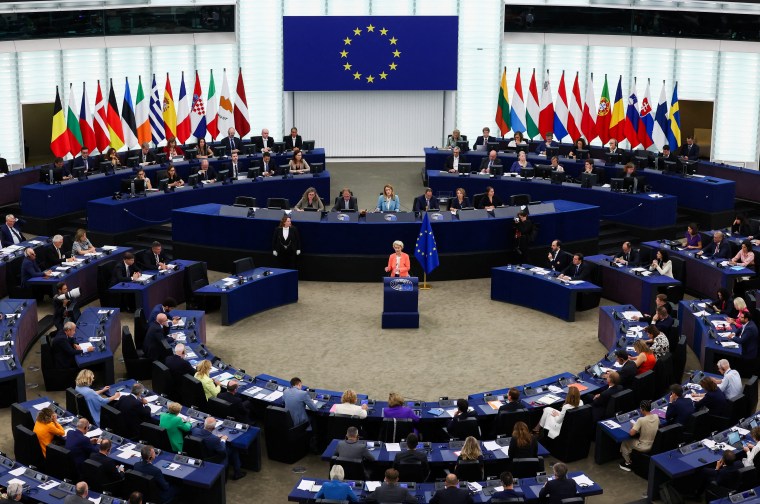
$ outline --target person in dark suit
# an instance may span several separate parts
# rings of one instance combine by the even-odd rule
[[[230,127],[228,130],[228,136],[224,138],[220,142],[222,146],[226,148],[227,155],[230,155],[234,152],[239,151],[243,149],[243,143],[241,139],[235,136],[235,128]]]
[[[486,158],[482,159],[480,166],[480,173],[484,174],[503,175],[503,166],[501,161],[497,157],[497,153],[495,150],[491,150]]]
[[[143,352],[145,356],[153,361],[159,361],[163,362],[170,354],[165,345],[166,337],[169,328],[168,323],[168,317],[161,312],[154,321],[150,322],[143,343]]]
[[[490,137],[490,128],[484,127],[482,131],[483,134],[480,136],[478,136],[473,146],[473,150],[479,150],[476,148],[480,145],[485,146],[484,149],[487,148],[488,142],[492,142],[498,140],[494,137]]]
[[[242,399],[238,393],[239,384],[235,379],[230,379],[226,387],[227,391],[220,392],[216,397],[230,403],[232,415],[236,421],[246,423],[251,423],[250,414],[251,405],[249,401]]]
[[[141,150],[138,156],[138,163],[141,165],[154,164],[157,162],[157,158],[154,152],[150,149],[150,145],[148,142],[144,142],[141,146]]]
[[[52,243],[44,247],[41,252],[42,264],[47,268],[51,268],[62,264],[63,263],[68,261],[71,257],[70,251],[66,252],[63,248],[63,237],[60,235],[55,235],[52,239]]]
[[[164,313],[170,321],[170,326],[179,322],[181,317],[177,316],[173,316],[171,312],[177,307],[177,301],[171,297],[167,297],[163,302],[155,305],[145,320],[149,323],[156,320],[156,318],[160,313]]]
[[[137,262],[141,270],[163,270],[167,269],[166,263],[170,262],[170,258],[163,252],[161,243],[157,241],[153,241],[149,250],[145,250],[138,255]]]
[[[619,377],[619,383],[622,388],[631,388],[633,380],[637,373],[638,369],[634,361],[629,359],[629,356],[625,348],[617,349],[615,353],[617,363],[622,366],[617,371]]]
[[[75,493],[67,495],[66,496],[63,501],[63,504],[88,504],[91,502],[88,498],[89,492],[89,488],[87,482],[81,481],[76,484],[74,490]]]
[[[605,419],[607,407],[612,396],[617,393],[622,391],[623,389],[620,384],[620,377],[619,373],[615,371],[612,371],[607,374],[607,388],[600,393],[594,395],[591,405],[594,424],[599,421]]]
[[[64,282],[58,282],[56,285],[57,295],[53,297],[53,305],[54,309],[53,318],[53,323],[57,330],[62,330],[64,323],[68,320],[75,322],[79,319],[80,313],[76,300],[66,296],[69,292],[67,284]],[[63,295],[63,299],[58,298]]]
[[[677,423],[685,426],[689,418],[694,412],[694,402],[689,398],[683,397],[684,393],[683,388],[680,384],[674,384],[670,386],[670,394],[668,398],[669,404],[666,413],[665,421],[669,424]]]
[[[430,504],[472,504],[473,500],[468,490],[467,489],[459,488],[459,481],[455,473],[451,473],[446,477],[443,489],[437,491],[430,500]]]
[[[8,247],[12,245],[20,243],[26,240],[26,239],[20,229],[21,225],[23,225],[24,221],[17,218],[12,214],[8,214],[5,218],[5,223],[0,228],[0,239],[2,248]]]
[[[274,139],[269,136],[269,130],[265,128],[261,132],[261,136],[255,138],[255,148],[257,152],[270,152],[274,144]]]
[[[374,461],[375,458],[367,447],[366,441],[359,441],[359,432],[357,427],[352,426],[347,429],[345,439],[338,442],[335,451],[335,455],[342,458],[355,459],[360,459],[366,461]]]
[[[694,141],[693,136],[688,136],[685,144],[681,146],[680,152],[680,156],[688,160],[697,160],[699,156],[700,150],[698,145]]]
[[[662,153],[657,156],[656,163],[656,167],[661,170],[667,170],[666,166],[663,162],[667,161],[675,163],[677,160],[677,156],[671,150],[670,145],[666,144],[662,148]]]
[[[476,208],[481,209],[492,210],[496,207],[504,206],[502,200],[496,195],[493,187],[487,186],[485,192],[480,199],[476,202]]]
[[[535,152],[538,154],[545,153],[547,148],[554,148],[560,145],[554,141],[552,132],[547,132],[544,138],[544,142],[539,144]]]
[[[93,454],[98,452],[98,443],[100,440],[96,437],[88,438],[85,434],[89,431],[90,423],[86,418],[79,418],[75,429],[68,431],[65,440],[65,448],[69,450],[69,455],[72,459],[78,471],[84,462]]]
[[[27,287],[27,281],[32,278],[45,277],[45,278],[49,277],[52,272],[51,270],[47,270],[43,271],[38,264],[36,260],[36,251],[30,247],[25,249],[25,257],[21,266],[21,287]]]
[[[418,451],[417,448],[419,441],[418,437],[415,433],[411,433],[406,437],[407,449],[399,452],[394,456],[393,468],[397,470],[399,469],[399,465],[419,462],[421,465],[421,472],[425,477],[426,480],[430,470],[426,451]]]
[[[523,498],[523,495],[517,493],[514,489],[514,479],[511,473],[507,471],[500,473],[499,479],[502,482],[503,490],[495,493],[491,496],[491,500],[495,500],[499,499],[504,500],[516,498]]]
[[[439,204],[437,199],[433,197],[433,190],[427,186],[424,193],[416,198],[415,198],[413,206],[413,211],[417,212],[418,211],[439,210]]]
[[[617,139],[611,138],[609,141],[608,147],[605,150],[606,153],[614,154],[618,154],[622,156],[625,152],[624,150],[618,147],[618,143]]]
[[[462,426],[461,422],[465,421],[476,416],[475,410],[470,408],[469,403],[467,399],[457,399],[457,410],[447,424],[447,430],[450,438],[464,439],[467,434]]]
[[[176,489],[167,482],[161,470],[152,463],[156,456],[154,448],[150,445],[144,445],[141,450],[141,460],[134,464],[134,470],[148,476],[152,476],[160,491],[161,502],[164,503],[171,501],[176,495]]]
[[[301,252],[301,245],[298,230],[292,224],[291,219],[288,215],[284,215],[279,225],[274,231],[272,247],[274,256],[278,258],[280,267],[287,269],[296,269],[296,258]]]
[[[239,453],[237,449],[227,442],[227,436],[218,436],[213,433],[217,420],[213,417],[207,417],[204,422],[203,427],[193,427],[191,431],[191,435],[201,438],[204,445],[209,452],[220,455],[226,454],[227,462],[233,466],[233,480],[238,480],[245,476],[246,472],[241,470],[241,465]]]
[[[561,240],[554,240],[551,244],[551,250],[548,254],[547,258],[549,262],[549,266],[553,271],[562,272],[569,266],[572,260],[572,256],[561,250]]]
[[[76,332],[76,324],[73,322],[66,322],[63,327],[63,330],[59,331],[53,339],[51,343],[51,351],[56,369],[73,369],[78,368],[74,357],[83,353],[82,349],[76,342],[75,336]],[[94,351],[93,346],[87,351]]]
[[[459,163],[467,163],[465,157],[460,154],[461,151],[459,147],[454,147],[451,155],[447,159],[445,165],[446,170],[451,173],[455,173],[459,172]]]
[[[730,492],[737,490],[741,480],[741,474],[739,471],[743,466],[732,449],[729,448],[723,451],[722,457],[716,463],[715,468],[706,467],[701,469],[699,473],[700,477],[697,493],[700,494],[710,485],[715,485]]]
[[[573,255],[572,262],[562,273],[559,278],[566,281],[573,280],[588,280],[591,274],[591,267],[585,263],[583,254],[577,253]]]
[[[711,415],[728,417],[729,404],[723,391],[719,389],[717,385],[713,379],[709,377],[704,377],[699,384],[706,391],[702,394],[692,394],[692,398],[696,401],[694,405],[695,411],[706,407]]]
[[[655,327],[662,333],[663,333],[667,336],[673,326],[675,322],[674,318],[670,316],[667,306],[661,306],[657,308],[656,320],[654,322]]]
[[[134,254],[130,252],[126,252],[123,256],[123,260],[114,267],[111,284],[112,286],[122,282],[130,282],[139,278],[141,269],[135,265],[135,258]]]
[[[756,359],[758,351],[758,328],[756,324],[752,319],[752,316],[749,311],[743,310],[739,313],[739,320],[742,326],[732,338],[733,341],[741,345],[741,357],[751,362]]]
[[[183,375],[188,374],[193,377],[196,371],[191,364],[185,359],[186,353],[186,348],[184,344],[178,343],[174,348],[174,350],[172,354],[166,357],[164,363],[172,375],[173,387],[172,397],[179,397],[180,386]]]
[[[130,394],[122,394],[116,403],[116,408],[121,412],[122,424],[124,427],[124,437],[131,439],[137,439],[139,431],[138,427],[143,422],[158,424],[152,418],[150,408],[146,405],[147,401],[142,396],[145,390],[144,386],[140,383],[136,382],[131,389]]]
[[[457,210],[465,208],[471,208],[470,199],[467,197],[465,189],[460,187],[456,189],[455,193],[455,197],[449,200],[449,206],[450,210]]]
[[[98,450],[90,455],[89,459],[101,464],[101,475],[104,479],[104,483],[108,484],[123,480],[124,476],[123,465],[121,469],[115,461],[109,457],[113,443],[108,439],[101,439],[98,445]]]
[[[357,199],[352,195],[351,191],[348,187],[344,187],[341,191],[340,196],[336,197],[335,203],[331,211],[339,211],[350,210],[357,211],[358,209]]]
[[[296,148],[302,149],[302,137],[298,133],[297,128],[292,127],[290,131],[290,135],[285,137],[284,138],[285,148],[288,150],[292,150]]]
[[[513,387],[508,390],[506,403],[499,408],[499,413],[504,412],[513,412],[524,408],[520,402],[520,393],[519,389]]]
[[[636,250],[633,249],[631,242],[627,241],[622,244],[621,251],[614,256],[614,262],[625,266],[634,267],[638,266],[639,262],[639,256]]]
[[[269,152],[265,152],[262,157],[261,168],[261,172],[262,176],[267,177],[277,175],[277,167],[274,161],[272,161],[271,156]]]
[[[555,479],[546,482],[544,486],[539,493],[539,502],[551,504],[561,504],[562,499],[576,496],[577,490],[575,481],[567,478],[568,469],[566,464],[559,462],[554,464],[553,471]]]
[[[705,246],[701,251],[697,252],[697,255],[708,257],[727,259],[727,260],[731,258],[731,252],[730,245],[724,241],[724,234],[720,230],[713,233],[713,241]]]
[[[411,495],[407,489],[398,485],[399,475],[398,471],[392,468],[385,471],[384,480],[383,484],[367,496],[365,502],[373,504],[386,503],[395,503],[416,504],[417,500],[415,496]]]
[[[202,159],[198,171],[196,172],[198,176],[200,181],[204,181],[215,182],[217,176],[216,172],[214,168],[209,166],[208,159]]]
[[[529,220],[527,211],[521,209],[516,216],[514,223],[514,233],[516,249],[522,260],[527,260],[528,252],[530,244],[534,242],[538,230],[533,221]]]
[[[91,173],[97,171],[98,167],[97,160],[89,156],[89,149],[86,147],[82,147],[81,152],[81,156],[74,159],[73,164],[73,168],[84,167],[85,169],[85,173]]]

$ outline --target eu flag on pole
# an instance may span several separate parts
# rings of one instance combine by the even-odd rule
[[[425,212],[417,241],[415,247],[415,256],[422,266],[425,273],[428,274],[436,268],[439,264],[438,254],[435,239],[429,218],[427,212]]]
[[[452,16],[284,16],[283,21],[283,54],[284,91],[397,90],[457,90],[458,35],[458,17]]]

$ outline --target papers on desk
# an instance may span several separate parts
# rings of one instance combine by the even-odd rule
[[[169,471],[175,471],[181,467],[180,464],[172,462],[169,465],[166,469]]]
[[[502,402],[498,400],[492,400],[487,403],[491,408],[498,411],[502,404]]]
[[[594,482],[584,474],[571,478],[576,482],[577,485],[582,486],[593,486]]]
[[[54,270],[54,271],[61,272],[67,272],[73,266],[67,265],[63,266],[57,266]]]
[[[470,482],[468,483],[468,487],[471,491],[475,492],[479,492],[482,491],[483,486],[476,482]]]
[[[608,419],[601,422],[603,425],[611,429],[617,429],[622,428],[620,424],[612,420]]]
[[[39,486],[39,488],[46,491],[51,489],[59,485],[61,483],[60,482],[53,480],[49,480],[43,484]]]
[[[155,275],[151,275],[143,274],[141,273],[139,277],[136,281],[139,282],[145,282],[151,279]]]
[[[214,377],[214,378],[220,382],[220,384],[226,387],[229,381],[230,380],[234,378],[234,377],[235,376],[228,372],[226,372]]]
[[[49,406],[50,406],[51,403],[48,401],[47,402],[43,402],[38,404],[33,405],[33,409],[34,408],[39,411]]]
[[[8,473],[14,476],[20,476],[24,474],[26,470],[26,468],[24,467],[17,467],[17,468],[10,471]]]
[[[150,408],[151,412],[151,414],[157,414],[162,408],[162,406],[158,404],[150,403],[146,405]]]
[[[89,438],[93,438],[97,437],[101,435],[103,431],[99,428],[96,428],[89,431],[84,435]]]
[[[283,396],[283,392],[279,391],[274,391],[270,393],[270,394],[263,398],[263,400],[270,402],[272,402],[282,397]]]
[[[625,319],[630,321],[634,320],[634,316],[639,318],[643,316],[641,312],[637,310],[632,310],[634,311],[623,311],[622,314]]]
[[[312,488],[315,484],[315,482],[311,480],[302,480],[299,484],[297,488],[299,489],[297,490],[308,491],[312,491]]]
[[[549,385],[548,389],[551,393],[555,393],[555,394],[564,392],[562,388],[555,385]]]
[[[65,273],[61,271],[51,271],[49,275],[48,276],[53,278],[57,278],[62,276]]]
[[[659,193],[648,193],[648,196],[651,198],[656,199],[663,198],[663,195]]]
[[[102,250],[107,251],[113,251],[117,249],[118,248],[117,246],[105,245],[101,247]]]
[[[86,342],[80,342],[79,344],[80,348],[83,352],[87,352],[92,351],[90,350],[94,348],[93,345],[88,341]]]
[[[445,409],[445,414],[449,416],[451,418],[453,418],[458,410],[457,408],[452,408],[448,409]]]
[[[254,397],[255,396],[263,390],[262,388],[256,386],[252,386],[252,387],[245,389],[242,393],[241,391],[242,394],[250,397]]]
[[[7,254],[11,254],[20,251],[24,249],[24,247],[16,245],[12,245],[2,249],[2,253]]]
[[[483,447],[490,452],[494,452],[501,451],[505,456],[509,457],[509,446],[501,446],[495,441],[487,441],[483,443]]]
[[[400,452],[401,450],[400,443],[386,443],[385,445],[387,453],[388,452]]]
[[[136,444],[132,443],[128,443],[117,448],[117,452],[116,456],[122,459],[127,460],[131,458],[139,457],[141,456],[140,452],[134,450]]]
[[[734,349],[739,348],[739,344],[733,341],[723,341],[719,343],[721,344],[720,345],[725,348],[730,348]]]
[[[539,267],[533,267],[528,270],[530,271],[541,275],[545,275],[549,273],[549,270]]]
[[[190,347],[186,347],[186,356],[187,360],[197,359],[197,355]],[[195,367],[195,363],[190,362],[194,365],[192,366]]]
[[[718,263],[722,266],[724,266],[724,267],[729,265],[729,261],[725,260]]]
[[[547,394],[542,397],[536,401],[537,403],[541,404],[548,405],[561,401],[562,399],[561,397],[551,394]]]
[[[186,335],[182,332],[174,332],[169,335],[169,336],[173,338],[175,341],[183,343],[186,341]]]
[[[731,331],[731,327],[729,323],[725,320],[712,320],[711,323],[715,328],[716,330],[721,331]]]

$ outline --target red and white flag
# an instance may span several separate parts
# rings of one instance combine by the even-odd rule
[[[240,67],[237,83],[234,107],[234,120],[235,128],[241,139],[251,131],[249,115],[245,90],[242,74],[242,70]]]

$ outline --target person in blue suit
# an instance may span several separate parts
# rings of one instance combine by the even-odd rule
[[[3,248],[23,242],[26,239],[20,230],[20,226],[25,222],[17,218],[12,214],[8,214],[5,218],[5,223],[0,228],[0,241]]]
[[[742,326],[736,335],[732,337],[733,341],[741,345],[742,353],[742,358],[752,361],[756,359],[758,351],[758,328],[756,324],[752,319],[752,315],[747,311],[741,311],[739,315],[739,321],[741,322]]]
[[[48,277],[53,272],[50,270],[43,271],[37,263],[36,260],[36,253],[34,249],[30,247],[25,250],[25,257],[22,263],[21,270],[21,287],[26,287],[27,281],[32,278],[43,277]]]
[[[702,250],[697,253],[697,255],[702,255],[708,257],[727,259],[727,260],[731,258],[731,252],[729,244],[724,241],[724,234],[720,231],[716,231],[713,235],[713,242],[706,245]]]
[[[306,413],[307,408],[314,411],[318,410],[317,404],[313,401],[307,391],[302,390],[302,382],[300,378],[295,377],[290,380],[291,387],[285,390],[283,394],[283,398],[286,410],[288,411],[292,419],[294,426],[310,422]]]
[[[171,311],[177,307],[177,302],[174,298],[168,297],[161,303],[154,306],[146,320],[149,324],[154,321],[155,321],[158,314],[163,313],[167,316],[168,319],[173,319]]]
[[[243,143],[241,139],[235,136],[235,128],[230,127],[228,130],[228,136],[224,138],[220,142],[222,146],[226,148],[227,155],[230,155],[234,152],[241,151],[243,148]]]
[[[97,453],[99,449],[99,440],[97,437],[89,438],[85,435],[89,431],[90,423],[86,418],[81,418],[77,421],[76,428],[68,432],[65,439],[65,448],[69,450],[69,454],[73,461],[76,468],[79,469],[85,460],[87,460],[93,453]]]
[[[670,388],[670,395],[668,399],[669,403],[666,413],[666,420],[668,424],[678,423],[685,427],[689,417],[695,412],[694,403],[690,398],[683,397],[684,393],[683,388],[680,384],[673,384]]]
[[[547,147],[558,147],[559,144],[553,140],[553,133],[548,131],[545,135],[545,142],[538,145],[536,152],[538,154],[546,152]]]
[[[492,500],[501,499],[523,498],[523,495],[517,493],[514,489],[514,479],[511,472],[505,471],[500,474],[499,478],[503,486],[503,490],[500,491],[493,494],[491,498]]]
[[[400,204],[398,196],[394,194],[394,190],[392,185],[386,184],[383,189],[383,193],[379,196],[377,204],[376,211],[389,212],[400,212]]]
[[[94,158],[89,156],[89,149],[86,147],[82,147],[81,152],[81,156],[74,159],[73,164],[73,168],[84,167],[85,169],[85,173],[91,173],[97,170],[98,166],[97,162]]]
[[[208,452],[220,455],[225,455],[228,463],[232,464],[234,473],[231,479],[238,480],[245,476],[247,473],[241,470],[241,463],[239,454],[236,448],[229,444],[227,436],[218,436],[213,434],[216,424],[216,419],[213,417],[207,417],[204,422],[203,427],[193,427],[190,434],[201,439]]]
[[[152,476],[160,491],[160,497],[162,503],[170,502],[175,497],[177,492],[175,488],[170,485],[166,480],[161,470],[152,463],[156,456],[153,446],[149,445],[144,445],[141,450],[141,460],[134,464],[134,470],[148,476]]]

